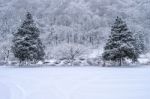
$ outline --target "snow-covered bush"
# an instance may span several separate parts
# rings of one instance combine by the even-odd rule
[[[63,45],[59,45],[56,49],[54,53],[57,59],[62,60],[68,60],[69,64],[70,62],[72,66],[73,64],[73,62],[81,57],[82,57],[88,52],[86,48],[85,47],[85,46],[77,44],[61,44]]]
[[[99,57],[95,58],[91,58],[87,59],[87,61],[88,65],[93,66],[98,66],[102,65],[102,59]]]
[[[0,61],[6,62],[7,63],[12,57],[11,48],[10,47],[11,43],[9,42],[1,42],[2,44],[0,46]]]

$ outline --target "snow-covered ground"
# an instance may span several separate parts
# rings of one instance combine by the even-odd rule
[[[150,99],[150,69],[147,65],[147,67],[124,68],[113,68],[91,67],[53,67],[45,68],[18,68],[4,67],[0,67],[0,99]]]

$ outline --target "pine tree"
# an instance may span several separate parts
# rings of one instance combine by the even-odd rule
[[[136,61],[138,57],[138,53],[136,51],[134,46],[135,40],[133,37],[133,35],[128,29],[126,23],[120,18],[118,16],[115,22],[113,27],[112,25],[111,34],[112,35],[110,35],[107,43],[106,44],[105,49],[104,47],[103,60],[106,61],[111,61],[118,62],[121,67],[123,61],[126,59],[131,59],[132,61]]]
[[[143,33],[141,32],[139,32],[134,35],[136,41],[135,44],[136,51],[140,54],[142,54],[146,52],[145,42],[145,38]]]
[[[45,56],[44,50],[44,46],[43,46],[41,41],[39,37],[40,33],[39,29],[36,26],[33,19],[31,14],[28,12],[27,12],[25,21],[23,23],[16,33],[12,34],[14,35],[13,42],[12,50],[14,54],[14,56],[20,60],[20,62],[27,61],[25,62],[32,61],[37,62],[37,61],[45,59],[44,58],[44,54]]]

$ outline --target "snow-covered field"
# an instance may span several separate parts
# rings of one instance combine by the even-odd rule
[[[150,99],[150,69],[149,67],[127,68],[111,68],[91,67],[60,67],[38,68],[18,68],[4,67],[0,67],[0,99]]]

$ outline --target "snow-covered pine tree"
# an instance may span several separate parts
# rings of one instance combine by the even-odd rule
[[[104,47],[103,60],[106,61],[111,61],[118,62],[119,64],[119,66],[121,66],[123,61],[126,59],[131,59],[132,61],[136,61],[138,57],[138,53],[136,51],[134,46],[135,40],[133,36],[133,32],[132,34],[128,29],[126,23],[120,18],[118,16],[113,26],[112,27],[111,31],[111,35],[110,35],[107,43],[106,44],[105,49]]]
[[[25,21],[23,23],[19,29],[18,28],[18,32],[13,34],[14,36],[13,41],[12,50],[14,54],[14,56],[20,60],[20,62],[27,62],[32,61],[36,62],[40,60],[43,60],[44,58],[45,53],[44,52],[44,46],[43,46],[41,41],[39,37],[40,33],[39,29],[36,26],[32,17],[31,13],[27,12]]]
[[[146,52],[145,39],[144,33],[140,32],[136,33],[134,36],[136,41],[135,44],[136,51],[140,54],[142,54]]]

